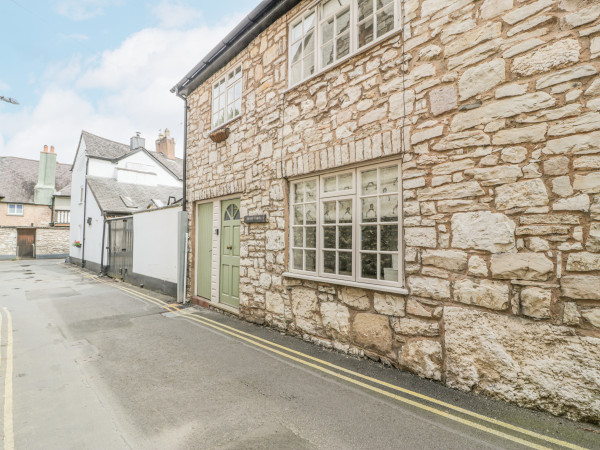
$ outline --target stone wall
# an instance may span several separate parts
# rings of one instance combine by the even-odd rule
[[[16,228],[4,227],[0,227],[0,259],[6,259],[11,258],[11,259],[16,257],[17,235]]]
[[[69,254],[70,246],[70,231],[68,227],[57,228],[38,228],[36,231],[36,253],[38,257],[51,255],[59,257],[67,256]]]
[[[243,215],[263,213],[269,217],[268,225],[241,225],[240,315],[248,320],[273,326],[326,346],[379,360],[463,390],[472,390],[573,418],[600,422],[600,220],[600,4],[586,0],[408,0],[403,3],[404,31],[287,91],[287,22],[310,2],[303,2],[255,39],[238,57],[189,96],[187,189],[191,213],[195,201],[239,193]],[[406,296],[299,280],[282,276],[287,269],[287,178],[394,156],[402,159]],[[243,65],[243,115],[228,125],[232,135],[220,145],[209,140],[211,83],[241,61]],[[190,266],[194,266],[194,213],[191,221]]]

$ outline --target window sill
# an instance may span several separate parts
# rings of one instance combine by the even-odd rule
[[[284,277],[331,284],[347,286],[371,290],[391,293],[403,295],[408,295],[409,291],[405,288],[374,284],[336,279],[325,278],[314,275],[301,274],[289,272],[282,273]]]
[[[211,129],[208,133],[209,135],[224,128],[228,126],[234,122],[238,120],[240,120],[243,115],[243,114],[240,113],[239,115],[216,127]]]

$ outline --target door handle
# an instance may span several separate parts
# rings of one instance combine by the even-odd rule
[[[232,248],[232,246],[227,246],[227,249],[231,250]]]

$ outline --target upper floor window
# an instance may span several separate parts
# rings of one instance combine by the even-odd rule
[[[394,30],[400,28],[399,0],[322,0],[317,6],[309,10],[292,23],[290,31],[290,49],[289,53],[290,65],[290,85],[294,85],[308,78],[315,73],[325,69],[336,62],[355,53],[369,44],[387,35]],[[315,42],[319,43],[315,52]]]
[[[13,215],[22,216],[24,213],[24,205],[20,204],[8,204],[8,215]]]
[[[315,71],[315,31],[314,29],[316,12],[312,9],[306,13],[292,26],[290,38],[291,81],[295,84],[312,75]]]
[[[241,65],[239,65],[226,74],[226,75],[214,83],[213,88],[212,115],[212,129],[216,128],[225,123],[237,117],[241,114],[242,80],[242,74]]]
[[[365,284],[385,285],[398,288],[402,284],[401,235],[400,207],[401,199],[399,162],[392,162],[358,168],[293,182],[291,188],[290,271],[325,279],[339,279]]]

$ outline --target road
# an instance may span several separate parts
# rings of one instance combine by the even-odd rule
[[[176,307],[172,299],[105,278],[101,278],[58,260],[0,262],[1,361],[0,379],[2,430],[4,449],[213,449],[307,449],[312,448],[337,449],[420,448],[435,449],[506,448],[600,448],[599,429],[587,424],[580,424],[470,394],[462,393],[397,370],[332,352],[283,334],[207,310]]]

